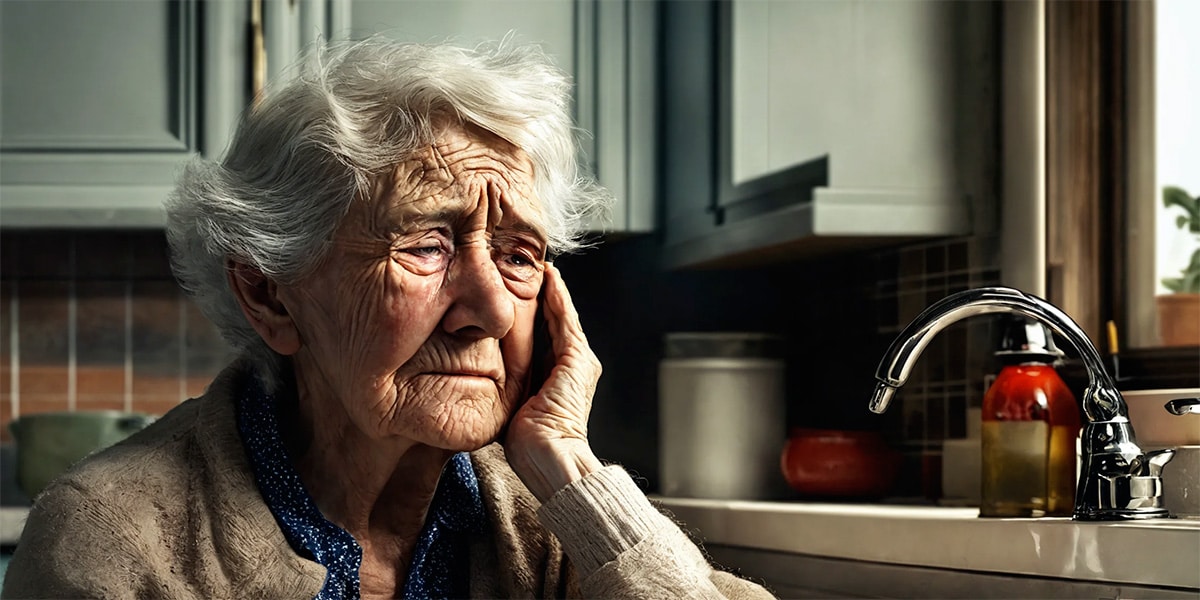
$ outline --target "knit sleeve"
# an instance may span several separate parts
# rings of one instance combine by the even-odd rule
[[[559,538],[564,550],[578,571],[583,597],[629,598],[774,598],[765,588],[712,567],[701,551],[673,521],[656,510],[626,472],[618,466],[609,466],[567,486],[552,497],[538,510],[538,519]]]
[[[128,514],[69,484],[61,482],[51,486],[41,495],[29,514],[18,545],[4,579],[2,598],[183,598],[193,596],[156,579],[149,552],[133,533],[147,529],[146,523],[138,523]]]

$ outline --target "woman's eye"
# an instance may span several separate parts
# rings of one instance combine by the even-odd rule
[[[453,248],[443,243],[426,240],[411,246],[396,248],[395,258],[409,269],[422,274],[431,274],[445,269],[450,263],[453,253]]]
[[[406,249],[405,252],[418,256],[428,258],[436,258],[441,256],[446,251],[439,245],[434,245],[430,246],[424,246]]]
[[[506,252],[497,250],[494,259],[502,275],[511,280],[520,281],[528,281],[534,279],[540,272],[538,261],[529,254],[521,251],[514,252],[510,251]]]
[[[507,255],[509,262],[514,265],[524,267],[534,267],[534,261],[520,253]]]

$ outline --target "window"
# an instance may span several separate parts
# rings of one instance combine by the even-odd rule
[[[1200,42],[1193,33],[1200,24],[1200,3],[1184,0],[1131,0],[1112,2],[1070,0],[1044,3],[1046,84],[1046,286],[1048,299],[1073,316],[1101,349],[1113,350],[1106,324],[1111,321],[1119,333],[1121,373],[1127,387],[1200,387],[1200,335],[1186,346],[1163,346],[1155,297],[1166,292],[1162,278],[1177,275],[1196,248],[1198,236],[1175,228],[1180,209],[1163,207],[1163,186],[1178,186],[1194,197],[1200,194],[1200,118],[1194,109],[1200,96]],[[1200,322],[1200,309],[1196,309],[1190,323]]]
[[[1200,196],[1200,118],[1196,107],[1200,102],[1200,39],[1194,34],[1200,25],[1200,3],[1188,0],[1159,0],[1139,9],[1151,14],[1130,16],[1153,22],[1139,30],[1130,30],[1137,48],[1131,54],[1153,47],[1152,60],[1143,59],[1130,76],[1130,87],[1152,90],[1152,122],[1142,124],[1150,131],[1139,141],[1141,146],[1153,145],[1152,151],[1144,147],[1133,147],[1133,152],[1144,152],[1153,156],[1153,179],[1146,177],[1141,189],[1130,189],[1130,212],[1153,204],[1153,235],[1131,246],[1131,252],[1146,255],[1145,262],[1154,266],[1134,275],[1147,278],[1138,289],[1143,292],[1130,300],[1131,310],[1143,315],[1142,320],[1131,322],[1130,343],[1136,347],[1154,346],[1158,344],[1200,344],[1200,338],[1184,323],[1164,323],[1165,313],[1143,291],[1153,285],[1153,297],[1170,293],[1163,280],[1179,277],[1199,248],[1200,236],[1190,230],[1186,209],[1178,206],[1165,207],[1163,200],[1168,188],[1176,188],[1170,193],[1186,195],[1185,204]],[[1195,326],[1200,326],[1200,308],[1194,307],[1183,315]],[[1157,318],[1157,328],[1151,325],[1150,316]]]

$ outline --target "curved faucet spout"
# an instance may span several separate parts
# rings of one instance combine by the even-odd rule
[[[1082,463],[1077,489],[1074,516],[1081,520],[1138,519],[1164,517],[1169,515],[1161,505],[1161,479],[1151,467],[1153,463],[1135,442],[1126,405],[1104,367],[1100,354],[1080,327],[1064,312],[1041,298],[1007,287],[986,287],[956,293],[930,306],[904,329],[885,354],[876,372],[878,383],[869,404],[870,411],[881,413],[886,410],[897,389],[905,384],[918,357],[936,334],[951,324],[970,316],[1004,312],[1016,313],[1038,320],[1073,347],[1087,369],[1089,381],[1082,399],[1082,407],[1088,419],[1081,440]],[[1171,458],[1168,454],[1155,458],[1162,464]]]
[[[1083,408],[1090,421],[1107,421],[1127,417],[1127,409],[1115,390],[1115,385],[1104,368],[1102,358],[1087,336],[1069,316],[1045,300],[1012,288],[1000,287],[989,287],[968,290],[954,294],[934,304],[921,313],[904,329],[885,354],[878,367],[876,377],[879,384],[869,406],[873,412],[881,413],[886,410],[895,390],[905,384],[917,359],[936,334],[955,322],[975,315],[1010,312],[1022,314],[1040,321],[1065,340],[1074,348],[1086,367],[1089,379],[1088,392],[1084,396]],[[1101,393],[1111,389],[1114,393]]]

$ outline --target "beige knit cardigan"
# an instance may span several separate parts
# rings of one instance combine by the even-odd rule
[[[202,397],[185,402],[140,433],[79,463],[38,496],[30,513],[0,592],[1,598],[313,598],[322,587],[326,568],[297,554],[288,543],[257,488],[236,426],[233,385],[245,368],[237,362],[218,377]],[[764,588],[711,567],[701,551],[675,523],[655,509],[623,469],[611,465],[563,489],[541,506],[507,465],[501,446],[494,444],[471,454],[488,517],[487,534],[472,542],[469,590],[475,598],[771,598]]]

